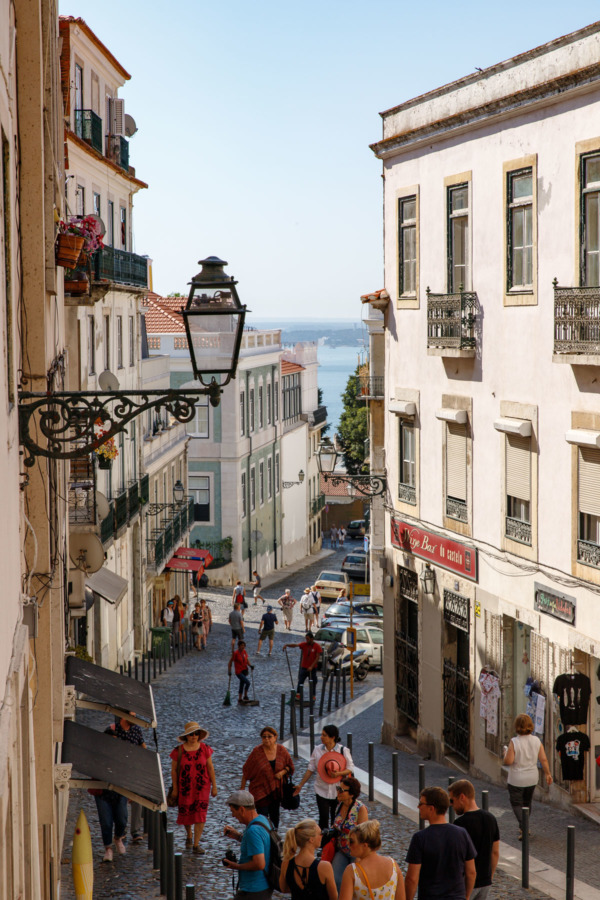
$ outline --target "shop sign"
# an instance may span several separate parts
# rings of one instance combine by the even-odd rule
[[[443,537],[435,533],[418,528],[401,520],[391,517],[391,542],[393,546],[405,552],[410,552],[418,557],[462,576],[472,581],[477,581],[477,550],[455,541]]]
[[[538,583],[535,583],[534,609],[573,625],[575,624],[575,620],[576,598],[553,591]]]

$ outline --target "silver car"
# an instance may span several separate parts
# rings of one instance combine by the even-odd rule
[[[365,650],[371,668],[382,666],[384,632],[381,626],[374,624],[356,624],[356,650]],[[324,655],[328,652],[329,647],[334,643],[341,643],[348,647],[348,622],[342,622],[341,627],[334,625],[319,628],[315,635],[315,639],[322,647]]]

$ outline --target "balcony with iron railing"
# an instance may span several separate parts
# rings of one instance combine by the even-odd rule
[[[169,518],[164,519],[157,528],[153,528],[150,536],[146,541],[146,566],[158,574],[176,550],[186,538],[194,522],[194,505],[193,498],[187,498],[182,505],[170,504],[165,509],[165,513]],[[160,513],[155,517],[158,519]]]
[[[99,153],[102,154],[102,120],[100,116],[90,109],[75,110],[75,134]]]
[[[126,488],[114,492],[116,493],[113,497],[115,508],[115,527],[117,534],[127,527],[129,518],[128,517],[128,492]]]
[[[110,501],[109,504],[109,513],[102,521],[100,525],[100,538],[104,546],[109,545],[113,541],[115,534],[115,507],[114,502]]]
[[[358,381],[357,388],[357,399],[361,400],[374,399],[383,399],[384,395],[385,380],[384,376],[360,375],[356,377]]]
[[[311,515],[314,516],[318,514],[325,506],[325,497],[323,494],[311,501]]]
[[[110,247],[104,247],[104,249],[96,251],[92,256],[93,278],[97,281],[106,281],[118,284],[143,288],[148,288],[148,263],[147,258],[124,250],[120,250]]]
[[[526,545],[532,546],[532,528],[530,523],[523,520],[505,516],[505,535],[510,539]]]
[[[140,505],[143,506],[147,505],[149,501],[149,476],[150,475],[146,474],[141,477],[139,485],[139,491]]]
[[[468,522],[468,509],[467,504],[465,501],[451,497],[446,497],[446,516],[453,519],[463,522]]]
[[[70,460],[70,466],[68,488],[68,500],[69,522],[70,527],[76,531],[83,526],[96,526],[95,472],[92,458],[88,455]]]
[[[416,487],[412,485],[399,482],[398,485],[398,499],[403,502],[413,505],[416,505]]]
[[[130,482],[128,489],[128,515],[130,520],[136,516],[140,508],[139,485],[137,479]]]
[[[553,283],[554,289],[554,345],[553,350],[555,362],[598,365],[600,361],[600,287],[560,287],[555,279]]]
[[[589,541],[579,539],[577,542],[577,560],[585,565],[600,568],[600,547],[599,545]]]
[[[114,163],[127,172],[129,171],[129,142],[124,136],[109,134],[106,137],[106,156]]]
[[[478,299],[476,292],[461,292],[449,294],[433,294],[427,287],[427,348],[430,355],[462,357],[474,357],[476,352],[476,334]]]

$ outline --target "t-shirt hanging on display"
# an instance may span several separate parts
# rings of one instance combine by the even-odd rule
[[[560,754],[562,773],[563,779],[568,781],[581,780],[584,776],[584,766],[585,754],[590,748],[589,736],[579,731],[569,731],[560,735],[556,743],[556,749]]]
[[[559,698],[561,722],[566,726],[584,724],[587,720],[587,715],[591,689],[590,680],[586,675],[578,674],[561,674],[556,679],[552,690]]]

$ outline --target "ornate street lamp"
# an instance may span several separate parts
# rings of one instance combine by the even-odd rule
[[[208,395],[211,405],[218,406],[223,389],[236,374],[246,310],[240,303],[233,278],[224,274],[223,267],[228,264],[214,256],[201,261],[202,271],[191,280],[191,288],[186,307],[180,311],[185,323],[193,372],[202,387],[143,391],[110,390],[69,392],[65,391],[19,392],[19,413],[20,441],[25,449],[24,464],[33,467],[36,455],[60,460],[86,456],[125,428],[128,423],[147,410],[164,409],[180,422],[185,423],[193,420],[198,396]],[[109,380],[104,386],[112,387]]]
[[[434,594],[436,583],[436,575],[435,571],[428,562],[426,562],[419,576],[422,584],[424,593],[428,595]]]
[[[303,470],[300,470],[298,474],[298,481],[282,481],[282,485],[283,489],[290,488],[297,485],[302,484],[305,478],[305,474]]]
[[[174,511],[173,514],[180,510],[185,499],[185,490],[181,481],[177,480],[173,487],[173,502],[155,503],[149,503],[146,513],[149,516],[158,514],[168,509]]]
[[[368,497],[382,496],[386,491],[387,487],[387,480],[385,474],[381,475],[374,474],[364,475],[356,475],[340,474],[335,472],[338,457],[338,453],[330,439],[326,438],[320,443],[316,456],[319,470],[327,483],[331,482],[334,487],[343,484],[351,485],[359,494]]]

